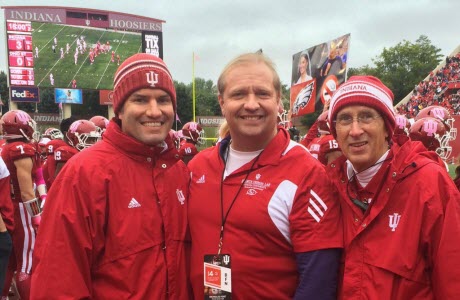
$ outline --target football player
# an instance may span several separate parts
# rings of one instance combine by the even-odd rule
[[[32,271],[32,255],[36,233],[33,227],[39,225],[41,214],[40,200],[37,196],[34,189],[34,182],[36,178],[36,172],[39,167],[39,163],[38,154],[32,140],[37,137],[36,126],[35,122],[26,112],[19,110],[11,110],[2,116],[2,124],[4,135],[7,141],[2,151],[2,157],[11,175],[10,179],[12,185],[11,196],[14,208],[14,218],[15,226],[12,233],[13,247],[13,254],[10,258],[6,283],[2,295],[7,296],[14,272],[16,272],[15,279],[19,294],[22,299],[29,299],[31,273]]]
[[[85,120],[77,120],[71,124],[66,134],[68,145],[61,146],[55,149],[53,157],[50,157],[48,164],[49,185],[50,187],[62,168],[68,160],[80,151],[93,145],[100,139],[101,135],[97,130],[96,126],[92,122]]]
[[[205,134],[204,130],[198,123],[194,122],[189,122],[183,125],[182,132],[183,136],[188,142],[193,144],[196,145],[202,145],[204,142]]]
[[[179,154],[181,158],[184,162],[186,164],[199,152],[195,144],[194,144],[187,141],[186,142],[181,144],[179,150]]]
[[[314,157],[320,161],[323,165],[327,165],[333,161],[337,158],[342,155],[341,150],[337,142],[331,134],[327,120],[328,111],[325,111],[320,115],[315,123],[311,127],[307,135],[308,136],[314,134],[318,136],[314,138],[308,143],[308,138],[303,139],[300,143],[307,147],[312,155]]]
[[[46,159],[42,166],[43,171],[43,175],[48,191],[51,186],[51,183],[54,178],[54,172],[52,177],[50,176],[49,169],[50,164],[55,163],[50,161],[54,159],[54,150],[62,146],[66,146],[68,144],[63,140],[64,136],[60,130],[56,128],[49,128],[44,131],[43,137],[51,140],[46,144]],[[44,205],[42,202],[42,206]]]

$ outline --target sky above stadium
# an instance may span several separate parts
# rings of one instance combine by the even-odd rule
[[[372,58],[381,53],[384,47],[391,47],[404,40],[414,42],[422,34],[427,35],[433,45],[441,49],[442,55],[449,55],[460,43],[460,33],[455,12],[460,11],[460,1],[456,0],[382,0],[368,1],[350,0],[346,1],[240,0],[227,1],[201,0],[192,1],[188,0],[135,1],[131,0],[93,0],[89,1],[51,0],[0,0],[0,6],[56,6],[88,8],[129,13],[163,20],[164,58],[175,80],[187,83],[191,82],[193,51],[199,58],[195,63],[195,76],[216,82],[221,70],[230,59],[243,52],[252,52],[262,49],[275,63],[283,83],[288,84],[291,80],[292,55],[305,49],[348,33],[351,35],[348,63],[348,67],[360,67],[366,64],[372,65]],[[6,71],[5,29],[4,10],[1,10],[0,21],[0,70]]]

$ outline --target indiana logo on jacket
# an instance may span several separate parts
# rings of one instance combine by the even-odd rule
[[[177,198],[178,196],[178,200],[182,206],[183,204],[184,206],[185,198],[183,194],[182,190],[177,189],[176,192]]]
[[[394,215],[389,215],[389,226],[392,230],[390,231],[394,232],[396,229],[399,223],[401,217],[402,216],[397,213],[392,214]]]

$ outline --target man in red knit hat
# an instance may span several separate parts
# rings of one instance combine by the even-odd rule
[[[328,166],[328,173],[339,191],[344,227],[344,254],[339,287],[339,299],[460,299],[460,290],[457,285],[460,274],[460,222],[459,193],[447,173],[439,163],[436,152],[429,151],[419,142],[414,142],[403,136],[393,141],[392,137],[396,126],[392,92],[377,78],[370,76],[353,76],[336,91],[331,100],[328,119],[330,128],[344,155]]]
[[[172,139],[167,135],[173,124],[176,107],[176,93],[170,72],[162,60],[150,54],[135,54],[119,66],[114,78],[113,104],[115,115],[105,131],[103,140],[79,153],[67,163],[56,179],[47,199],[47,208],[43,216],[35,251],[35,271],[32,281],[32,299],[189,299],[184,243],[187,225],[187,206],[189,174],[184,163],[180,160]]]

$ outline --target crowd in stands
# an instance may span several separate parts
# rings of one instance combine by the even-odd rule
[[[398,113],[406,115],[406,117],[411,118],[415,117],[420,110],[428,106],[437,105],[445,107],[453,115],[460,115],[460,89],[453,93],[446,92],[450,82],[460,82],[460,53],[457,53],[455,56],[447,57],[445,65],[435,72],[431,72],[428,79],[420,82],[419,84],[415,86],[409,101],[405,104],[401,105],[397,108]]]

